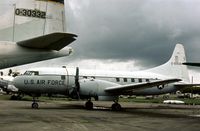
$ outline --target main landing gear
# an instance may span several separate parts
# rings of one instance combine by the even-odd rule
[[[33,97],[33,101],[32,106],[33,109],[38,109],[39,107],[39,106],[35,98],[36,97]]]
[[[92,103],[91,99],[87,99],[89,100],[85,103],[85,108],[88,110],[92,110],[93,108],[93,101]]]
[[[112,110],[114,111],[118,111],[122,110],[122,108],[120,104],[119,105],[118,100],[115,100],[111,107]]]

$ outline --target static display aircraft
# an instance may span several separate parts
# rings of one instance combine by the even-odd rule
[[[35,97],[48,93],[49,94],[63,94],[75,99],[85,99],[89,100],[84,104],[87,109],[93,109],[93,104],[90,98],[94,98],[96,100],[100,100],[115,101],[111,108],[114,110],[120,110],[122,106],[118,103],[118,99],[120,95],[157,95],[167,93],[174,92],[178,90],[183,87],[194,86],[191,84],[189,84],[189,79],[187,67],[181,63],[186,62],[185,54],[183,45],[177,44],[171,57],[169,61],[162,65],[154,68],[143,71],[130,72],[110,71],[86,70],[81,69],[77,68],[69,68],[65,67],[61,68],[38,68],[27,70],[23,75],[15,77],[13,81],[13,85],[18,88],[19,92],[31,95],[34,99],[33,98],[32,108],[38,108],[38,104],[35,99]]]
[[[16,66],[49,59],[60,57],[67,56],[72,52],[72,48],[63,48],[68,45],[75,40],[77,36],[75,34],[67,33],[62,33],[65,32],[64,0],[19,0],[0,0],[0,10],[1,12],[0,17],[4,20],[0,22],[0,69]]]

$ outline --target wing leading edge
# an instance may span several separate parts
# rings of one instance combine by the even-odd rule
[[[123,92],[128,92],[130,91],[143,89],[150,88],[156,86],[164,85],[172,83],[181,81],[181,79],[167,79],[165,80],[159,80],[152,82],[137,83],[135,84],[122,85],[111,87],[106,88],[105,91],[111,93],[119,94]]]
[[[77,39],[74,38],[78,36],[77,35],[68,33],[58,33],[60,32],[56,33],[48,34],[46,35],[37,37],[30,39],[17,42],[17,44],[23,47],[37,49],[56,50],[58,51],[71,43]]]

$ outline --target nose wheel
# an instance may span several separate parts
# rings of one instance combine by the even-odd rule
[[[39,107],[38,103],[37,102],[33,102],[32,105],[33,110],[34,109],[38,109]]]
[[[34,109],[38,109],[39,107],[39,105],[36,100],[34,96],[33,98],[33,102],[31,107]]]

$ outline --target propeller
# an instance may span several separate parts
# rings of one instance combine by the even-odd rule
[[[76,67],[76,71],[75,80],[75,90],[77,94],[77,98],[80,99],[80,89],[79,76],[79,67]]]

